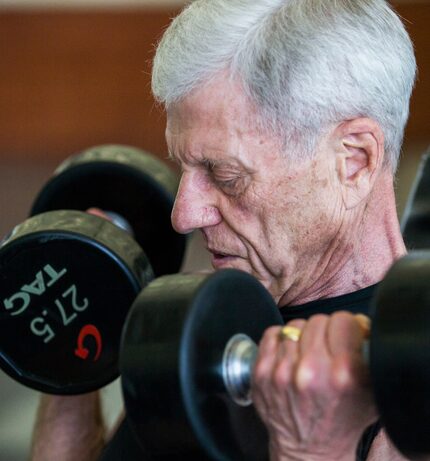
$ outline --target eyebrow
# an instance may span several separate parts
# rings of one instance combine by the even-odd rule
[[[201,165],[207,167],[211,167],[228,165],[232,163],[224,160],[214,159],[207,157],[203,155],[200,159],[195,159],[192,155],[190,160],[186,155],[176,155],[169,149],[167,157],[168,159],[175,163],[181,163],[181,161],[187,164],[196,165]]]
[[[171,161],[177,164],[181,164],[181,162],[192,165],[198,165],[203,166],[210,169],[226,167],[240,167],[245,168],[245,166],[237,159],[233,157],[226,159],[216,159],[210,158],[206,156],[202,156],[202,158],[189,160],[184,159],[185,156],[180,154],[176,155],[169,149],[167,158]]]

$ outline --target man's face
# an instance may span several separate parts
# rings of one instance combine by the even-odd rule
[[[328,153],[323,140],[314,159],[294,163],[288,160],[288,152],[282,153],[278,140],[258,130],[253,122],[253,109],[244,96],[239,84],[227,81],[220,77],[190,95],[168,110],[166,135],[170,154],[182,167],[182,176],[172,215],[173,227],[182,234],[198,229],[202,232],[215,269],[234,268],[243,270],[253,275],[263,283],[277,301],[293,303],[305,299],[320,289],[319,284],[324,270],[330,262],[342,221],[342,203],[336,180],[334,155]]]

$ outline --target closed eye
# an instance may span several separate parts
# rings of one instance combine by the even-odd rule
[[[239,178],[233,178],[235,179],[223,180],[216,180],[217,184],[221,187],[225,189],[233,189],[237,186]]]
[[[227,164],[205,159],[204,165],[212,182],[220,189],[228,195],[238,195],[243,192],[246,181],[245,180],[248,174],[241,169],[240,170]]]
[[[231,177],[211,175],[213,181],[216,186],[228,195],[234,196],[242,193],[245,189],[245,177],[240,175],[236,175]]]

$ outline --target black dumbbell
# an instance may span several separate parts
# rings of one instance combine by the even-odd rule
[[[123,218],[133,230],[136,241],[144,249],[156,276],[177,272],[181,264],[185,247],[185,238],[174,231],[170,222],[170,215],[178,185],[178,178],[164,163],[142,150],[126,146],[106,145],[92,148],[68,159],[58,167],[53,177],[40,192],[31,209],[31,215],[54,210],[68,209],[85,211],[90,207],[97,207],[104,211],[115,213]]]
[[[401,225],[403,237],[408,248],[415,249],[425,249],[430,248],[430,235],[429,231],[430,225],[430,205],[428,197],[430,196],[430,150],[422,156],[405,208],[402,218]]]
[[[0,246],[0,288],[2,307],[0,329],[0,366],[11,376],[25,385],[44,392],[59,394],[78,394],[99,388],[118,377],[118,359],[121,331],[127,313],[138,292],[156,275],[168,274],[179,270],[185,248],[185,239],[174,232],[170,224],[170,215],[178,180],[164,164],[143,151],[129,147],[110,145],[90,149],[64,162],[36,199],[31,212],[33,216],[15,228]],[[131,228],[135,238],[108,220],[83,212],[92,206],[101,209],[123,227]]]
[[[150,283],[138,296],[129,313],[123,332],[120,356],[121,379],[128,420],[144,449],[148,450],[155,458],[202,459],[233,460],[261,460],[267,458],[267,436],[263,425],[252,406],[239,406],[229,397],[223,381],[222,362],[226,347],[231,337],[240,332],[257,343],[268,326],[283,323],[279,310],[267,290],[254,278],[246,273],[229,269],[209,274],[184,274],[159,278]]]
[[[230,269],[210,275],[172,275],[153,280],[139,295],[130,312],[123,331],[120,361],[124,397],[129,422],[142,446],[156,457],[193,456],[197,459],[262,461],[268,459],[268,441],[266,431],[251,404],[250,393],[250,379],[259,341],[267,326],[284,324],[277,307],[268,293],[255,279],[244,273]],[[370,340],[362,350],[370,368],[375,397],[383,425],[399,450],[411,459],[430,455],[430,399],[428,393],[430,382],[430,252],[413,253],[398,261],[379,286],[373,302],[374,313]]]

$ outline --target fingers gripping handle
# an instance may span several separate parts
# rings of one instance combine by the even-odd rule
[[[250,337],[244,334],[236,334],[230,338],[224,350],[222,362],[222,376],[225,388],[231,399],[237,404],[241,406],[247,406],[252,404],[251,391],[251,379],[258,351],[258,346]],[[363,343],[362,352],[363,361],[367,366],[369,363],[369,340],[365,339]]]

